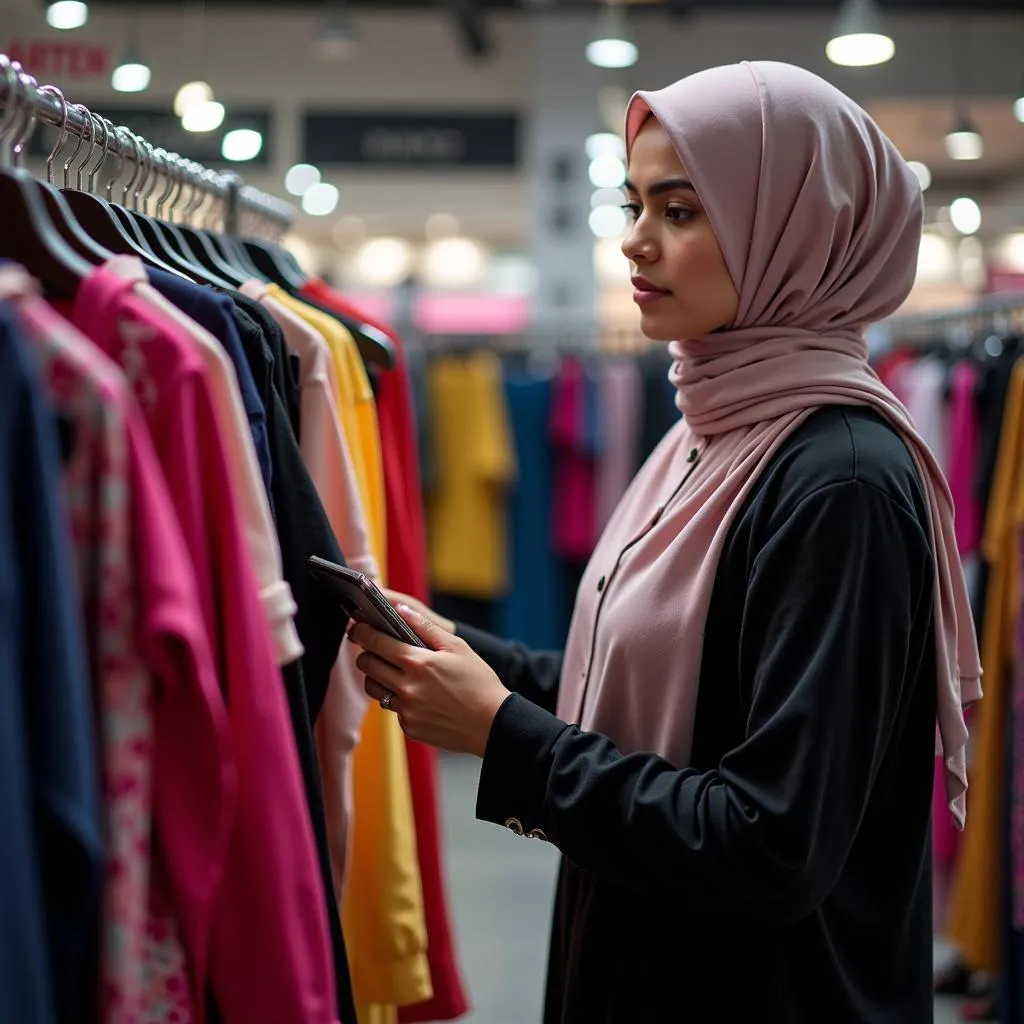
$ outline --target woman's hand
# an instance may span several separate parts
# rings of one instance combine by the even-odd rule
[[[364,650],[355,664],[366,675],[365,688],[368,695],[378,701],[392,694],[388,709],[397,713],[404,732],[410,738],[448,751],[483,756],[493,721],[499,708],[510,694],[490,667],[472,651],[462,639],[451,635],[435,622],[406,606],[399,605],[398,612],[429,649],[412,647],[362,623],[357,623],[349,631],[349,639]]]
[[[426,619],[438,625],[447,632],[456,635],[456,627],[454,622],[441,616],[422,602],[415,598],[397,591],[384,589],[383,592],[389,601],[397,610],[403,605],[413,610]]]

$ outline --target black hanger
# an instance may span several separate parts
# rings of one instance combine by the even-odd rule
[[[265,275],[256,267],[244,246],[238,239],[229,235],[219,235],[211,234],[212,241],[220,247],[228,261],[240,269],[243,274],[247,275],[247,279],[254,279],[267,283]]]
[[[0,171],[0,253],[21,263],[40,281],[49,294],[64,299],[73,299],[80,283],[92,271],[92,265],[68,245],[51,218],[36,181],[28,172],[14,164],[33,124],[31,117],[27,118],[20,132],[13,130],[21,126],[24,115],[19,109],[19,102],[27,87],[17,66],[4,57],[0,63],[7,80],[7,107],[0,118],[0,163],[5,164]]]
[[[270,241],[253,237],[246,236],[238,239],[254,264],[268,281],[276,284],[293,294],[301,291],[307,279],[294,257],[282,247]]]

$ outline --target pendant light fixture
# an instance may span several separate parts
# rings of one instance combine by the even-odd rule
[[[46,14],[47,24],[56,29],[63,30],[72,30],[84,26],[88,19],[88,4],[79,0],[57,0],[48,4]]]
[[[618,69],[629,67],[635,64],[638,58],[638,49],[629,34],[624,10],[618,2],[608,2],[604,7],[599,19],[598,29],[594,37],[586,47],[586,59],[597,68]]]
[[[865,67],[879,65],[892,59],[895,53],[895,44],[891,36],[885,31],[884,18],[876,0],[843,0],[837,18],[832,35],[826,47],[826,54],[829,60],[837,65],[851,67]]]
[[[984,149],[982,137],[967,112],[963,111],[956,119],[952,128],[945,138],[945,148],[950,159],[960,161],[969,161],[981,159]]]
[[[111,78],[111,86],[116,91],[128,93],[141,92],[148,88],[151,80],[151,70],[142,57],[136,36],[133,32],[128,45],[118,64],[113,70]]]

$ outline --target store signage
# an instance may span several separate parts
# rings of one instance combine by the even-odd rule
[[[104,78],[110,73],[110,49],[104,45],[93,43],[79,43],[61,40],[37,39],[15,39],[0,49],[11,61],[20,63],[26,72],[43,82],[53,80]]]
[[[519,162],[519,116],[514,113],[374,112],[362,113],[311,111],[304,115],[303,160],[314,165],[358,166],[380,168],[514,168]]]
[[[215,131],[203,133],[186,132],[168,104],[167,108],[113,107],[101,100],[95,103],[85,100],[85,106],[118,126],[125,126],[154,146],[213,168],[234,168],[244,175],[246,168],[267,166],[270,162],[272,115],[268,108],[229,108],[223,124]],[[225,133],[237,128],[249,128],[261,132],[264,141],[261,151],[254,160],[236,164],[225,161],[221,154],[221,145]],[[58,138],[58,130],[44,127],[34,133],[29,146],[29,155],[42,156],[48,154]],[[64,158],[75,151],[70,140],[61,152]]]

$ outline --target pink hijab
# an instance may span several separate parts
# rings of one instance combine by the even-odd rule
[[[864,327],[894,312],[906,298],[915,276],[924,207],[918,182],[896,149],[861,108],[822,79],[797,67],[773,62],[746,62],[696,73],[662,90],[635,94],[626,117],[627,150],[650,114],[669,134],[708,213],[740,298],[736,322],[720,333],[671,343],[677,403],[684,415],[637,477],[602,537],[583,582],[566,650],[558,713],[566,720],[608,733],[622,751],[656,750],[679,768],[689,763],[702,651],[700,645],[718,562],[732,522],[760,473],[785,441],[815,409],[829,404],[873,407],[899,431],[914,458],[930,507],[930,539],[936,566],[937,715],[949,806],[959,826],[964,822],[966,728],[962,708],[981,697],[978,648],[955,540],[951,496],[940,469],[901,405],[868,366]],[[703,452],[691,480],[673,497],[692,447]]]

